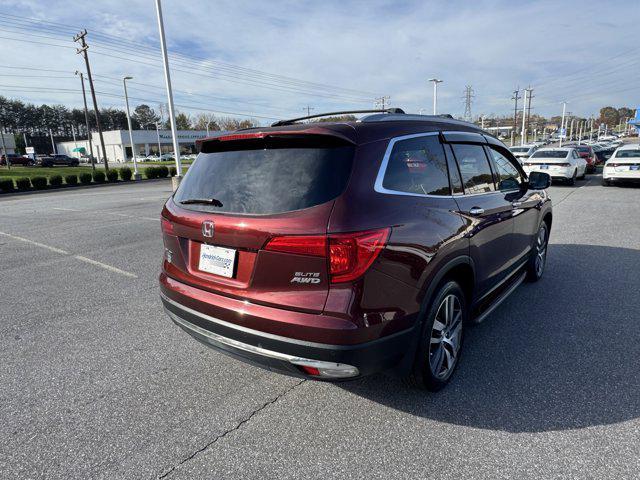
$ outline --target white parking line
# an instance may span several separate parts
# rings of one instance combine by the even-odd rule
[[[2,232],[0,232],[0,235],[19,241],[31,244],[63,255],[69,255],[69,252],[65,251],[65,250],[50,246],[37,242],[21,237]]]
[[[14,240],[30,244],[66,256],[72,255],[77,260],[97,266],[112,272],[120,274],[132,278],[139,278],[135,274],[125,271],[104,263],[79,255],[73,255],[67,251],[54,247],[27,239],[26,238],[10,234],[4,232],[0,232],[1,235]]]
[[[92,214],[100,214],[116,216],[127,218],[138,219],[150,221],[160,221],[159,217],[157,218],[142,216],[131,215],[114,212],[110,212],[98,210],[84,210],[67,208],[57,207],[53,207],[53,210],[66,211],[85,213]]]
[[[103,263],[80,255],[74,255],[74,258],[87,263],[98,266],[105,269],[113,272],[118,273],[131,278],[139,278],[134,274]]]

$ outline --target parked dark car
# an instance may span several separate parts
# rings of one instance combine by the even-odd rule
[[[74,157],[69,156],[64,154],[53,154],[55,155],[42,156],[38,156],[35,163],[43,167],[52,167],[57,165],[68,166],[79,166],[79,159]]]
[[[0,165],[6,165],[6,157],[8,157],[10,165],[33,165],[34,163],[32,159],[28,157],[13,153],[8,153],[8,154],[0,156]]]
[[[161,221],[165,251],[159,282],[164,308],[175,323],[198,340],[222,352],[275,371],[321,380],[350,379],[389,368],[430,391],[444,387],[459,361],[466,324],[481,321],[526,278],[535,282],[543,275],[552,220],[551,202],[545,191],[551,177],[538,171],[528,178],[507,147],[472,124],[438,116],[407,115],[396,109],[344,123],[300,123],[296,120],[278,122],[271,127],[248,129],[200,142],[200,154],[162,211]]]

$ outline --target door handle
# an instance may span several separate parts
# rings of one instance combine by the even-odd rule
[[[485,210],[483,208],[477,207],[473,207],[469,210],[469,214],[474,216],[478,216],[484,214]]]
[[[518,201],[516,201],[512,203],[512,207],[517,208],[521,207],[522,206],[522,202]]]

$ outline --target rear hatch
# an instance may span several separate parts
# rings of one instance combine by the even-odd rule
[[[293,131],[228,135],[204,142],[200,153],[163,211],[163,227],[165,246],[164,269],[167,275],[190,285],[216,293],[280,307],[313,312],[323,311],[329,287],[328,268],[323,243],[334,201],[345,189],[351,171],[355,147],[349,139],[339,135]],[[288,239],[304,236],[306,242],[292,246]]]

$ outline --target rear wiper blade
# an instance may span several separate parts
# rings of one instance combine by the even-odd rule
[[[214,198],[206,199],[208,198],[195,198],[191,199],[187,199],[182,201],[177,202],[183,204],[203,204],[210,205],[216,207],[222,207],[223,203],[219,200]]]

